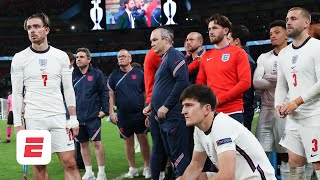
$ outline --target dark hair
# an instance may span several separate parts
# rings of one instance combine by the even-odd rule
[[[283,28],[286,29],[286,22],[283,20],[275,20],[269,24],[269,30],[274,27],[278,26]]]
[[[208,104],[212,105],[211,106],[211,110],[213,111],[215,110],[216,102],[216,97],[212,90],[207,86],[205,85],[195,84],[188,87],[184,90],[180,96],[180,102],[184,101],[186,99],[193,99],[198,101],[202,106]]]
[[[68,51],[66,52],[69,58],[70,62],[73,60],[75,60],[75,58],[74,54]]]
[[[27,21],[31,19],[37,18],[41,20],[43,22],[43,26],[49,28],[50,28],[50,21],[48,17],[45,13],[37,13],[35,14],[34,14],[28,17],[24,22],[24,29],[27,30]]]
[[[240,40],[241,46],[245,46],[250,37],[250,33],[248,28],[246,26],[242,25],[233,25],[229,33],[231,33],[232,38],[235,39],[239,38]]]
[[[226,16],[218,14],[216,14],[212,15],[210,18],[209,17],[206,21],[208,25],[211,21],[215,21],[213,22],[223,27],[224,28],[229,28],[229,30],[231,29],[232,25],[232,24],[228,18]]]
[[[319,24],[320,22],[320,13],[318,12],[312,12],[311,15],[311,24]]]
[[[133,62],[132,64],[131,62],[131,66],[137,68],[142,69],[142,65],[141,64],[137,62]]]
[[[87,48],[81,47],[83,48],[78,48],[76,52],[76,53],[81,52],[85,52],[88,58],[89,57],[91,60],[91,54],[88,48]]]

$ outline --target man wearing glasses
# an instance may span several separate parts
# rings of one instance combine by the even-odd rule
[[[110,100],[109,101],[110,107],[109,111],[111,121],[118,126],[120,135],[125,141],[125,152],[130,167],[128,173],[124,176],[127,178],[132,178],[136,176],[139,176],[138,171],[135,167],[134,137],[134,133],[136,134],[140,145],[141,151],[144,161],[144,169],[143,174],[146,178],[150,178],[151,176],[149,161],[150,157],[150,147],[147,136],[148,129],[145,125],[145,120],[146,118],[142,112],[144,108],[144,104],[145,100],[144,95],[145,90],[144,83],[144,73],[138,68],[132,67],[130,63],[132,61],[131,54],[127,50],[123,49],[118,52],[118,63],[120,68],[111,73],[107,84],[109,91]],[[117,115],[115,114],[113,106],[117,105]]]

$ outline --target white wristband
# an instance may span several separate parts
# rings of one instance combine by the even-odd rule
[[[67,120],[67,128],[70,129],[74,128],[79,126],[79,123],[77,119],[77,116],[70,116],[70,118],[71,119]]]

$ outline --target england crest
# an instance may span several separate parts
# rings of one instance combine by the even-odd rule
[[[137,75],[136,74],[132,74],[132,76],[131,76],[134,81],[137,77]]]
[[[222,54],[221,60],[224,62],[227,62],[229,60],[230,56],[230,54]]]
[[[298,57],[298,55],[296,55],[292,57],[292,64],[296,64]]]
[[[39,65],[42,67],[46,67],[47,65],[47,59],[39,59]]]
[[[87,75],[87,80],[90,81],[94,80],[93,79],[93,76],[89,75],[88,77]]]

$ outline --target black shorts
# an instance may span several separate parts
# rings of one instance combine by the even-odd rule
[[[139,113],[135,115],[126,116],[119,114],[118,115],[118,121],[117,125],[119,129],[120,137],[124,139],[128,138],[134,134],[145,134],[148,132],[148,128],[145,125],[145,121],[146,117],[141,113]]]
[[[7,119],[7,125],[13,125],[13,113],[11,110],[8,115],[8,119],[7,117],[8,121]]]
[[[95,141],[101,141],[101,119],[98,118],[94,120],[89,122],[84,125],[79,125],[79,133],[77,137],[76,138],[80,143],[82,142]]]

